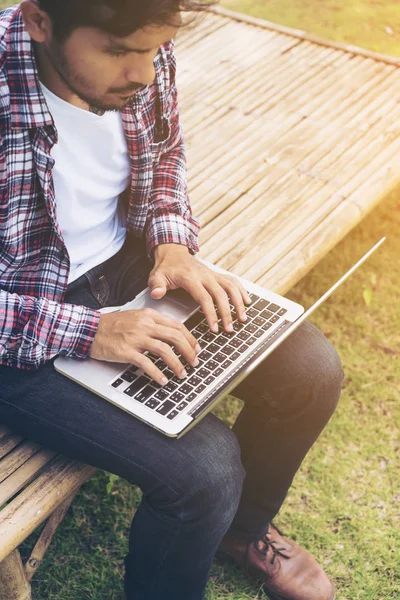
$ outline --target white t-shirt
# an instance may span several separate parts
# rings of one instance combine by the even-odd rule
[[[42,89],[58,133],[58,143],[52,148],[52,156],[55,160],[53,175],[57,217],[70,258],[71,266],[68,283],[73,281],[89,270],[113,256],[123,246],[126,236],[124,217],[118,205],[118,197],[128,187],[131,177],[131,167],[120,112],[110,111],[100,116],[74,106],[58,97],[41,84]]]

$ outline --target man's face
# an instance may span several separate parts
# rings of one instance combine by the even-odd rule
[[[56,74],[71,91],[91,106],[103,110],[120,110],[130,103],[132,96],[140,89],[153,82],[155,75],[153,60],[160,46],[174,37],[181,23],[180,16],[176,16],[176,26],[166,25],[149,25],[124,38],[116,38],[96,28],[82,27],[75,29],[67,40],[61,44],[53,37],[48,43],[40,44],[40,51]]]

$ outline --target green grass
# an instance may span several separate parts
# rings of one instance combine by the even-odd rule
[[[400,57],[400,9],[398,1],[372,0],[303,0],[299,1],[293,0],[221,0],[221,5],[232,10],[242,12],[274,22],[305,31],[340,42],[358,45],[372,50],[389,54]]]
[[[400,312],[398,308],[398,283],[400,279],[400,190],[397,190],[344,239],[314,270],[290,291],[290,297],[308,306],[356,259],[382,235],[388,236],[387,242],[316,314],[314,320],[338,349],[344,365],[346,376],[341,402],[332,420],[306,458],[294,482],[277,522],[286,533],[310,550],[334,579],[339,589],[338,600],[395,600],[400,598],[400,488],[399,455],[400,393]],[[108,474],[99,472],[83,489],[59,529],[33,584],[34,600],[120,600],[122,595],[123,557],[127,549],[127,534],[134,507],[140,499],[140,491],[121,480],[114,484],[111,494],[107,495]],[[284,0],[258,1],[226,0],[226,6],[334,39],[362,45],[386,53],[399,54],[400,10],[395,11],[395,2],[331,0],[327,2]],[[247,580],[239,570],[215,562],[207,590],[207,600],[251,600],[267,598],[257,585]],[[239,401],[231,397],[215,410],[218,415],[231,424],[241,407]],[[366,288],[372,291],[372,303],[367,307],[362,294]],[[24,544],[24,554],[32,545],[37,533]],[[394,35],[389,37],[384,31],[385,24],[392,27]]]

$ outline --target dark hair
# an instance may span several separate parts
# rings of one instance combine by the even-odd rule
[[[50,16],[53,26],[53,32],[56,39],[64,42],[76,27],[96,27],[117,37],[125,37],[148,25],[169,25],[173,16],[180,12],[199,12],[205,10],[219,0],[39,0],[39,6]]]

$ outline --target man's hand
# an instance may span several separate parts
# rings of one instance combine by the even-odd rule
[[[164,244],[155,248],[155,265],[150,274],[148,283],[153,299],[161,299],[168,290],[183,288],[196,300],[203,310],[210,328],[215,334],[218,330],[218,316],[214,304],[216,305],[224,328],[227,332],[232,332],[232,318],[229,301],[234,305],[236,314],[242,322],[246,322],[245,303],[251,302],[247,292],[239,280],[234,277],[217,273],[209,269],[193,257],[185,246],[174,244]]]
[[[145,373],[161,385],[165,385],[168,381],[163,374],[143,352],[148,351],[160,357],[171,369],[177,377],[182,378],[187,377],[184,367],[172,347],[190,364],[195,367],[199,362],[196,355],[201,351],[196,339],[189,332],[182,323],[147,307],[146,309],[107,313],[101,315],[98,329],[90,351],[90,356],[95,359],[113,362],[131,363],[143,369]]]

